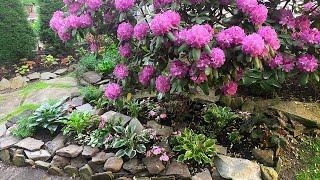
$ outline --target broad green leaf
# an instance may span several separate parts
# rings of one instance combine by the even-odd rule
[[[118,148],[122,147],[126,144],[126,140],[121,139],[119,140],[114,142],[113,147],[114,148]]]
[[[121,149],[117,151],[116,155],[117,157],[121,157],[125,155],[125,151],[122,149]]]
[[[201,49],[193,48],[192,51],[192,55],[194,60],[196,60],[196,61],[200,59],[201,51]]]

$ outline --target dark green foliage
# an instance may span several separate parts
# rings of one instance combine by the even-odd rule
[[[62,123],[66,125],[65,126],[63,130],[63,134],[65,135],[76,134],[74,135],[82,134],[86,129],[97,123],[97,117],[94,116],[90,113],[86,112],[82,112],[74,111],[67,120],[63,120]]]
[[[213,128],[218,131],[219,131],[223,128],[230,122],[236,118],[237,118],[236,114],[234,112],[233,113],[229,107],[221,107],[214,104],[214,105],[208,108],[204,113],[203,117],[205,121],[206,122],[211,124],[209,125],[213,125]]]
[[[38,0],[39,8],[38,13],[39,11],[40,29],[40,34],[39,32],[40,39],[46,46],[47,50],[49,50],[51,54],[57,54],[55,53],[62,54],[66,54],[71,52],[73,43],[71,41],[67,43],[62,42],[59,38],[50,27],[49,25],[51,18],[55,11],[60,10],[64,5],[62,0]]]
[[[36,129],[36,128],[30,125],[32,123],[32,119],[28,117],[25,117],[21,119],[17,122],[17,128],[12,131],[12,135],[13,135],[19,138],[24,138],[29,137],[33,135]]]
[[[1,0],[0,5],[0,62],[7,62],[18,61],[19,59],[31,57],[36,46],[36,40],[35,35],[30,25],[27,20],[27,16],[23,6],[20,0]]]
[[[85,87],[81,89],[80,90],[80,94],[85,98],[83,99],[87,102],[90,102],[97,101],[102,97],[103,93],[99,88],[92,86],[87,86]]]

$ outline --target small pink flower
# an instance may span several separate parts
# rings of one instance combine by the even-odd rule
[[[176,131],[172,133],[174,134],[173,135],[181,136],[182,134],[182,132],[180,131]]]
[[[229,82],[222,87],[222,90],[225,96],[232,96],[236,94],[238,88],[238,84],[236,82],[232,81]]]
[[[162,148],[158,146],[154,146],[151,151],[153,151],[151,152],[155,155],[158,155],[162,153]]]
[[[157,113],[155,111],[151,110],[149,113],[150,116],[152,117],[156,116]]]
[[[169,161],[169,156],[165,153],[163,153],[160,157],[159,159],[162,161],[166,161],[165,162]]]
[[[152,153],[150,149],[149,152],[148,150],[145,154],[146,157],[151,157]]]
[[[161,119],[163,119],[167,118],[167,114],[166,113],[162,113],[160,116]]]
[[[107,144],[107,143],[112,141],[113,137],[111,134],[108,134],[108,135],[105,140],[105,144]]]

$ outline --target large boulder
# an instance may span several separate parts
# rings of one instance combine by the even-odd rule
[[[26,86],[27,84],[26,80],[22,76],[18,76],[10,80],[11,82],[10,88],[12,89],[16,89]]]
[[[173,175],[177,176],[181,178],[191,178],[191,175],[187,165],[186,164],[174,161],[170,164],[169,165],[167,169],[166,174],[167,175]]]
[[[83,79],[87,82],[91,84],[95,84],[99,82],[102,78],[103,77],[99,74],[93,71],[88,71],[90,72],[87,72],[83,74]]]
[[[53,154],[58,150],[64,147],[64,144],[66,140],[66,137],[61,133],[57,135],[52,141],[48,141],[45,145],[46,150],[50,153]]]

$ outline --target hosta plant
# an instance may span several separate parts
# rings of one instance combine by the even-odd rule
[[[213,163],[212,159],[215,154],[215,140],[210,138],[207,138],[205,135],[201,134],[197,134],[193,132],[193,131],[189,129],[185,129],[183,133],[175,137],[176,144],[172,150],[178,152],[179,156],[178,156],[177,160],[182,162],[187,161],[192,161],[196,162],[201,165],[208,164],[212,165]]]
[[[212,124],[214,128],[218,130],[224,128],[228,123],[237,118],[237,115],[233,112],[232,112],[231,108],[218,106],[214,104],[215,105],[210,106],[204,113],[203,115],[204,121],[210,124],[211,126]]]

